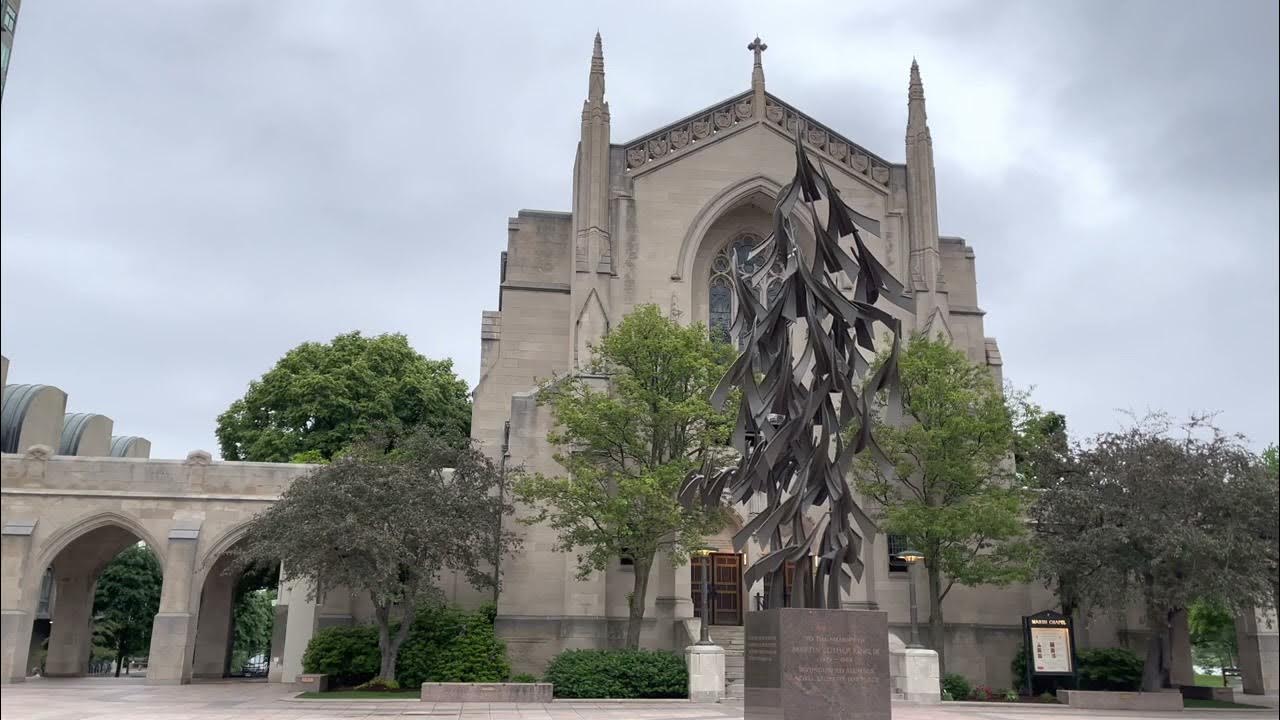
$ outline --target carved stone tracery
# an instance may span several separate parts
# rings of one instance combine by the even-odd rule
[[[627,171],[632,171],[675,154],[685,152],[723,132],[731,130],[757,117],[752,93],[744,93],[709,109],[627,144],[625,154]],[[887,186],[890,178],[890,164],[771,95],[765,95],[764,121],[785,131],[792,138],[798,130],[804,145],[849,171],[864,176],[878,185]]]
[[[659,131],[630,143],[626,147],[626,164],[629,171],[690,148],[753,117],[754,111],[752,99],[748,93],[734,97],[719,105],[678,122]]]

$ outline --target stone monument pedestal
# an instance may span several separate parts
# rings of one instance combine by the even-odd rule
[[[941,702],[938,654],[934,650],[921,648],[905,648],[901,654],[902,674],[898,679],[898,689],[906,701],[923,704],[932,704]]]
[[[877,611],[785,608],[746,613],[745,683],[744,720],[890,720],[890,661],[886,613]]]
[[[685,647],[685,655],[688,672],[688,688],[689,700],[693,702],[714,703],[721,701],[725,695],[725,652],[722,647],[714,645],[695,645]]]

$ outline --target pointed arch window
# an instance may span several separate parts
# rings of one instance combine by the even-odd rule
[[[752,260],[749,256],[752,249],[761,243],[763,238],[754,232],[745,232],[737,235],[724,245],[712,260],[708,285],[708,327],[713,338],[729,342],[731,329],[738,302],[735,283],[732,274],[735,255],[739,272],[744,275],[750,275],[758,269],[759,259]],[[767,303],[774,298],[781,289],[782,266],[779,262],[768,273],[760,301]],[[735,344],[741,349],[746,339],[746,330],[736,340]]]

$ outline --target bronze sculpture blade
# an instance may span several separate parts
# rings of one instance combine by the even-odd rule
[[[873,532],[874,524],[855,499],[847,479],[855,454],[870,451],[879,463],[887,463],[871,433],[874,396],[885,391],[889,403],[899,403],[897,365],[902,322],[876,304],[882,299],[911,312],[915,301],[866,247],[857,229],[879,224],[847,207],[824,168],[815,169],[796,135],[796,175],[780,193],[773,212],[773,232],[747,255],[751,273],[740,272],[737,254],[732,258],[739,302],[730,336],[745,338],[745,347],[712,394],[712,403],[722,408],[734,390],[740,390],[738,420],[730,441],[742,456],[735,467],[703,470],[687,477],[679,496],[685,504],[745,503],[760,493],[766,505],[734,537],[734,547],[741,552],[752,537],[763,547],[763,555],[748,567],[744,579],[747,584],[770,579],[769,607],[782,607],[787,563],[795,563],[795,588],[788,603],[797,607],[839,608],[841,593],[862,577],[863,532]],[[806,211],[814,230],[814,254],[808,258],[796,239],[794,216]],[[884,326],[892,337],[888,355],[873,375],[865,353],[876,353],[875,325]],[[759,292],[776,265],[782,268],[777,294]],[[833,279],[842,273],[854,287],[851,296],[841,291]],[[805,516],[813,506],[826,510],[806,529]],[[816,202],[827,201],[826,222],[819,218]],[[852,236],[851,253],[839,243]],[[847,439],[843,431],[852,426],[855,432]]]

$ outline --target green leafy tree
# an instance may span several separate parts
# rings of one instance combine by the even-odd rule
[[[630,557],[634,568],[626,647],[638,648],[650,572],[660,549],[675,563],[686,562],[690,550],[723,525],[723,509],[684,508],[677,500],[678,489],[688,472],[721,456],[733,416],[713,409],[708,397],[732,360],[732,348],[709,339],[706,328],[699,324],[684,327],[652,306],[639,306],[593,348],[593,370],[609,375],[608,383],[574,376],[544,384],[539,399],[550,407],[557,424],[548,440],[559,449],[555,458],[567,472],[567,477],[524,476],[515,484],[515,497],[535,510],[526,522],[546,522],[559,533],[559,550],[578,553],[578,577],[584,579],[622,557]]]
[[[1201,666],[1221,668],[1235,667],[1238,649],[1235,618],[1230,610],[1220,603],[1210,601],[1198,600],[1192,603],[1188,611],[1188,625],[1194,661]]]
[[[377,430],[395,436],[424,425],[438,435],[469,436],[471,410],[467,384],[453,372],[452,360],[431,360],[416,352],[401,333],[366,337],[354,332],[338,336],[329,343],[306,342],[290,350],[263,377],[250,383],[247,393],[218,417],[216,432],[224,460],[278,462],[327,460]]]
[[[238,594],[234,606],[234,637],[231,668],[235,670],[243,667],[250,658],[267,655],[270,651],[270,645],[274,622],[274,602],[277,594],[274,589],[255,588]]]
[[[1062,414],[1045,410],[1030,399],[1030,393],[1007,386],[1005,392],[1014,430],[1015,463],[1018,481],[1022,486],[1034,491],[1047,487],[1064,474],[1071,471],[1074,456],[1067,430],[1066,418]],[[1080,608],[1080,597],[1075,588],[1076,580],[1066,568],[1054,568],[1032,561],[1039,576],[1058,598],[1063,614],[1074,615]],[[1063,531],[1070,527],[1071,518],[1061,518]]]
[[[1059,413],[1045,410],[1031,400],[1030,392],[1006,385],[1004,393],[1013,429],[1013,444],[1015,465],[1017,477],[1023,486],[1030,488],[1038,488],[1061,473],[1072,457],[1066,417]]]
[[[125,549],[105,567],[98,580],[95,591],[93,614],[96,646],[110,650],[117,664],[116,676],[129,660],[148,651],[154,617],[158,611],[162,582],[162,571],[158,561],[147,547],[139,544]]]
[[[1280,496],[1275,477],[1238,436],[1224,434],[1202,417],[1179,424],[1159,414],[1142,419],[1121,431],[1100,434],[1075,452],[1072,467],[1045,487],[1031,509],[1040,560],[1048,573],[1073,577],[1077,594],[1093,606],[1121,608],[1135,602],[1144,608],[1149,634],[1142,681],[1143,690],[1156,690],[1169,685],[1171,627],[1177,615],[1203,600],[1235,613],[1273,605],[1280,543],[1276,531],[1280,520]]]
[[[941,341],[917,335],[908,343],[899,360],[904,417],[878,419],[874,434],[889,463],[877,463],[869,452],[860,457],[858,489],[876,502],[882,531],[904,537],[907,543],[924,554],[930,605],[930,636],[945,675],[943,603],[955,585],[1006,584],[1029,576],[1028,549],[1023,521],[1024,491],[1013,481],[1011,456],[1015,437],[1006,400],[987,369],[975,365],[961,352]]]
[[[277,502],[253,518],[237,553],[239,566],[281,564],[284,577],[308,580],[312,598],[320,585],[341,586],[368,596],[373,608],[381,656],[378,678],[394,680],[398,651],[410,629],[415,611],[422,604],[441,599],[438,584],[442,571],[461,571],[476,588],[493,586],[498,579],[482,570],[491,558],[516,546],[511,532],[495,532],[498,517],[511,509],[498,497],[499,470],[491,460],[470,445],[459,445],[453,436],[439,437],[428,428],[400,437],[390,453],[384,436],[357,444],[353,450],[292,483]]]

